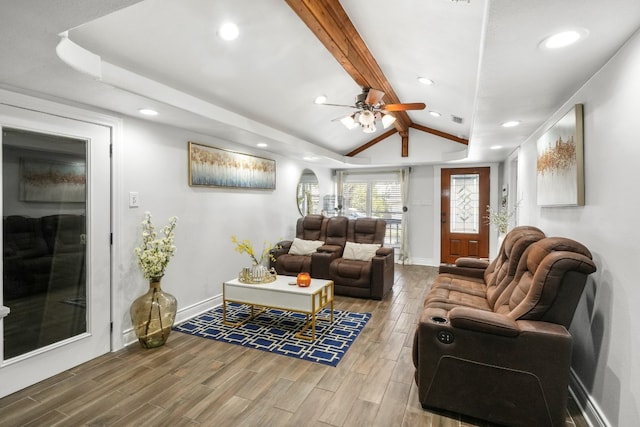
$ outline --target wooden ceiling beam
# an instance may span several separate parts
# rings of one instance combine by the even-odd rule
[[[469,142],[468,139],[458,137],[448,133],[444,132],[425,126],[414,123],[411,123],[410,127],[421,131],[425,132],[447,139],[463,144],[468,145]]]
[[[386,103],[391,104],[401,103],[398,97],[355,27],[338,0],[284,0],[301,19],[361,88],[374,88],[385,92],[384,99]],[[412,128],[429,133],[463,144],[468,145],[468,140],[431,128],[413,123],[406,111],[393,112],[396,119],[394,125],[395,129],[386,132],[350,152],[346,156],[354,156],[359,153],[392,135],[399,131],[402,138],[402,157],[408,157],[409,136],[408,129]]]
[[[285,0],[287,3],[331,53],[358,85],[362,87],[379,89],[386,93],[384,97],[386,103],[401,103],[376,61],[338,0]],[[394,126],[399,131],[406,131],[413,122],[405,111],[401,112],[393,112],[396,119]]]
[[[352,157],[358,154],[374,145],[392,135],[398,132],[397,129],[392,129],[382,134],[370,141],[364,144],[350,152],[344,155],[348,157]]]
[[[408,157],[409,155],[409,140],[408,131],[403,131],[405,132],[400,132],[401,140],[401,157]]]

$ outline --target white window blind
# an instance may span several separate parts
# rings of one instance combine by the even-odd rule
[[[343,198],[343,215],[353,218],[364,217],[372,217],[385,219],[387,223],[387,232],[385,238],[385,245],[400,246],[401,236],[400,226],[403,214],[400,177],[399,173],[383,172],[385,173],[368,173],[364,174],[350,173],[345,176],[342,192]]]

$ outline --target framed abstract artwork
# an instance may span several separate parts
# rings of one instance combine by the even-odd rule
[[[46,202],[81,203],[86,201],[86,165],[84,161],[59,161],[40,159],[20,158],[19,197],[21,201],[32,202]]]
[[[584,159],[583,136],[583,104],[577,104],[548,130],[537,142],[537,165],[536,169],[537,183],[537,204],[541,206],[584,206]]]
[[[222,187],[257,189],[275,189],[276,181],[276,165],[275,160],[268,159],[246,154],[239,153],[208,146],[193,142],[189,142],[189,186]]]

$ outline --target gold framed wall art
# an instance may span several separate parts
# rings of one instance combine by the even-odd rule
[[[577,104],[551,127],[537,142],[537,165],[536,169],[537,183],[537,204],[541,206],[584,206],[584,158],[583,135],[583,104]]]
[[[212,147],[190,141],[188,145],[189,157],[189,186],[242,188],[253,189],[275,189],[276,181],[276,164],[274,160]]]

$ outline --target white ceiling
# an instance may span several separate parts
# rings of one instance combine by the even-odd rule
[[[400,159],[400,136],[395,134],[350,160],[342,156],[382,133],[365,134],[358,129],[349,131],[335,120],[351,111],[345,108],[315,105],[312,100],[319,94],[327,94],[330,103],[351,104],[361,89],[283,0],[112,0],[108,1],[62,0],[1,1],[0,27],[0,86],[138,117],[139,107],[152,107],[161,113],[151,120],[191,129],[252,147],[260,140],[269,143],[268,151],[295,156],[315,155],[329,166],[339,166],[344,161],[380,165],[387,164],[390,152],[398,156],[392,161],[413,164],[437,163],[466,146],[411,128],[408,158]],[[465,162],[499,162],[555,112],[640,26],[640,2],[636,0],[472,0],[468,1],[434,0],[369,1],[341,0],[342,5],[402,102],[425,102],[427,110],[408,112],[412,122],[470,140]],[[72,42],[97,56],[102,70],[92,76],[73,69],[56,55],[56,47],[64,30]],[[537,46],[544,37],[564,28],[586,29],[589,36],[567,50],[547,51]],[[240,38],[227,43],[216,36],[217,29],[226,20],[239,24]],[[521,120],[521,126],[507,130],[499,125],[508,120]],[[418,84],[418,75],[435,80],[433,87]],[[428,114],[429,109],[442,113],[438,119]],[[452,122],[451,115],[464,118],[461,124]]]

